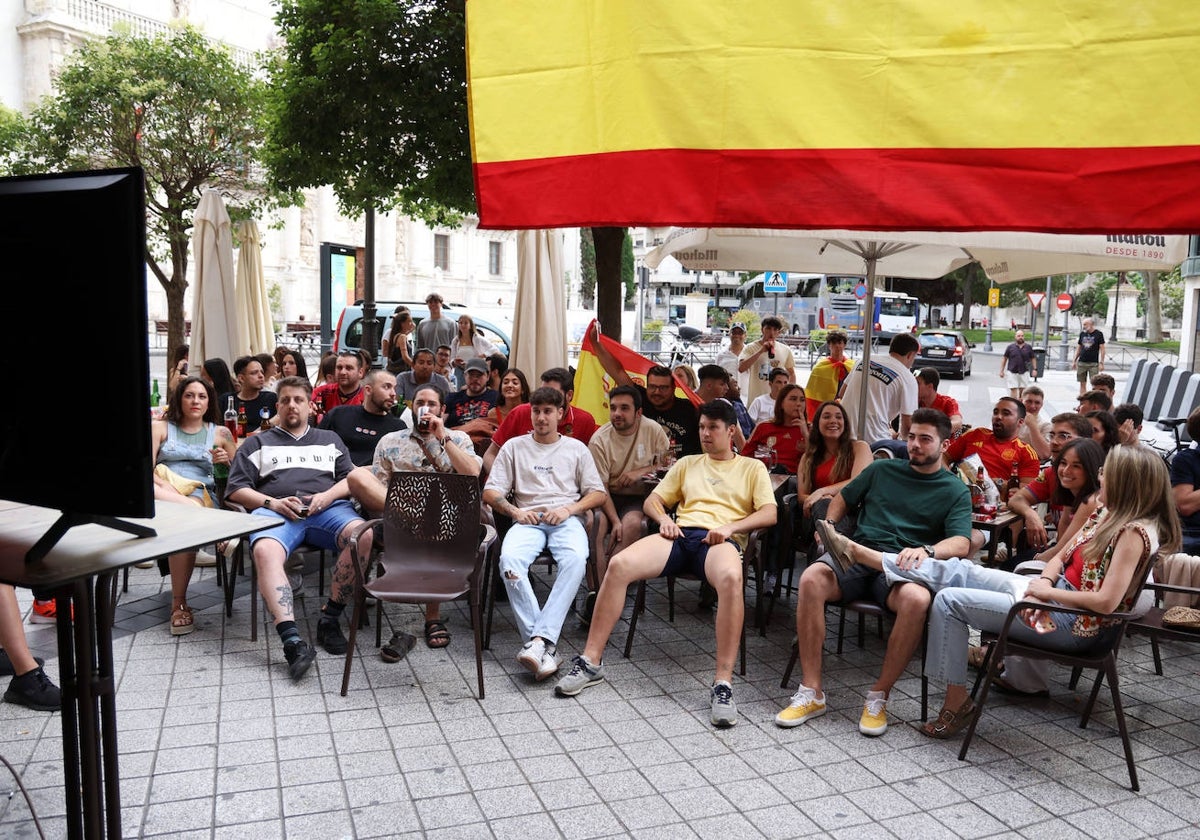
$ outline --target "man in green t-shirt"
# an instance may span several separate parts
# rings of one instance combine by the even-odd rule
[[[897,552],[901,565],[933,557],[964,557],[970,550],[971,496],[962,481],[943,467],[942,456],[951,433],[949,417],[933,408],[919,408],[913,413],[907,440],[909,460],[876,460],[832,498],[827,517],[834,524],[850,512],[857,515],[853,539],[882,551]],[[797,609],[797,637],[802,674],[800,688],[775,722],[782,727],[793,727],[826,711],[821,672],[827,602],[871,599],[893,611],[896,616],[880,675],[867,694],[859,726],[861,734],[878,737],[887,729],[886,702],[891,688],[903,672],[921,640],[932,595],[921,585],[899,584],[891,587],[881,573],[856,565],[846,571],[828,562],[811,564],[800,579]]]

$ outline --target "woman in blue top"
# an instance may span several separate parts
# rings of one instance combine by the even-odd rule
[[[169,398],[166,419],[152,422],[152,445],[155,464],[154,482],[155,498],[160,501],[215,507],[217,500],[214,464],[228,466],[236,452],[236,446],[228,430],[221,425],[216,396],[212,386],[201,378],[192,376],[181,381]],[[186,590],[196,561],[196,551],[188,551],[171,555],[168,560],[171,577],[172,599],[171,633],[176,636],[190,633],[194,628],[193,612],[186,604]],[[229,545],[217,547],[228,552]]]

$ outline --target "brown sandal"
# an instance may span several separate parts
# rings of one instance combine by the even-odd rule
[[[195,631],[193,610],[183,603],[179,608],[174,609],[171,616],[170,631],[173,636],[185,635]]]
[[[968,726],[979,710],[972,700],[968,699],[963,706],[956,710],[943,708],[935,721],[927,723],[921,728],[922,733],[934,739],[948,739],[956,735]]]

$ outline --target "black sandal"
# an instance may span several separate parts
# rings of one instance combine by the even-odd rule
[[[429,648],[438,649],[447,647],[451,641],[451,636],[446,627],[445,623],[440,620],[430,620],[425,622],[425,639],[426,643]]]

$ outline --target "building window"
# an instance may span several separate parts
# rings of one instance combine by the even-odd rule
[[[449,261],[449,235],[435,234],[434,240],[434,266],[444,270],[448,269]]]
[[[488,263],[488,270],[490,275],[496,276],[502,274],[503,265],[502,256],[502,243],[494,241],[489,242]]]

